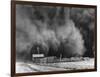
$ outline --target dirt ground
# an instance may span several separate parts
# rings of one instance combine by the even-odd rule
[[[40,64],[36,64],[31,62],[16,62],[16,73],[21,73],[34,72],[40,72],[53,71],[69,70],[73,70],[84,69],[93,69],[94,67],[94,58],[90,58],[87,60],[78,61],[72,62],[66,62],[52,63],[45,63],[41,64],[40,62]]]

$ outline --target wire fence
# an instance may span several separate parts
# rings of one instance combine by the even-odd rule
[[[65,62],[73,62],[85,60],[89,60],[89,57],[77,57],[65,58],[61,58],[49,57],[46,57],[42,58],[33,58],[32,61],[33,59],[33,63],[41,63],[39,64],[44,63],[52,63]]]

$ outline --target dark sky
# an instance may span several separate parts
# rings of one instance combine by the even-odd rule
[[[29,53],[31,53],[31,51],[36,53],[36,46],[39,46],[41,50],[40,52],[43,53],[41,52],[45,53],[46,56],[54,56],[52,55],[59,56],[59,54],[62,54],[64,56],[62,57],[80,56],[89,56],[89,57],[93,56],[93,49],[92,49],[94,45],[93,44],[93,36],[94,38],[93,32],[95,20],[95,16],[94,18],[95,13],[94,9],[88,8],[77,8],[61,7],[43,6],[22,5],[16,5],[16,51],[18,54],[16,55],[24,55],[20,53],[26,53],[26,55]]]

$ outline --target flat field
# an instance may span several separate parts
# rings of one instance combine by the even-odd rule
[[[59,71],[66,70],[64,71],[72,70],[87,69],[94,69],[94,58],[89,58],[87,59],[86,59],[78,61],[74,61],[64,62],[50,63],[39,63],[25,62],[16,62],[16,73],[21,73],[36,72],[40,72],[55,71]]]

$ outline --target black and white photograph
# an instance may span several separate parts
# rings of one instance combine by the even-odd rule
[[[65,5],[67,6],[55,5],[45,5],[41,3],[41,5],[38,4],[38,2],[35,4],[16,4],[15,7],[15,28],[16,26],[15,33],[15,58],[15,68],[16,73],[36,73],[43,72],[62,71],[72,71],[94,69],[92,70],[96,69],[96,44],[96,8],[94,7],[82,7],[76,6],[78,7],[70,6]]]

